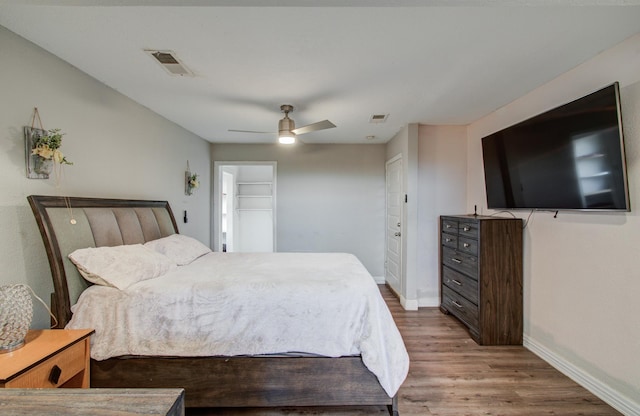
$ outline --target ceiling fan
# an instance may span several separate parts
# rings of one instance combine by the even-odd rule
[[[280,106],[281,111],[285,113],[285,116],[278,122],[278,139],[281,144],[291,144],[295,143],[297,134],[299,135],[315,131],[327,129],[336,127],[331,121],[327,120],[320,121],[297,128],[295,127],[295,123],[293,119],[289,118],[289,113],[294,111],[294,107],[291,105],[285,104]],[[228,129],[231,132],[254,133],[274,133],[272,132]]]

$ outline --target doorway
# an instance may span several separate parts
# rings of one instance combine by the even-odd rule
[[[214,167],[214,202],[214,246],[216,251],[229,252],[276,252],[276,209],[276,162],[215,162]]]
[[[386,162],[386,217],[385,272],[385,281],[396,294],[400,297],[402,296],[402,263],[403,240],[402,236],[403,224],[403,204],[404,200],[403,179],[403,163],[401,155],[399,155]]]

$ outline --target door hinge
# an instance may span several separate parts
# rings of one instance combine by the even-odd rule
[[[406,193],[405,195],[404,202],[407,203],[408,201],[408,197]]]

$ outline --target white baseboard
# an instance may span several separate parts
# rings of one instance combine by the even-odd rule
[[[523,345],[528,349],[543,359],[555,368],[620,412],[627,416],[640,416],[640,403],[634,401],[630,398],[623,395],[608,385],[595,378],[578,367],[569,362],[541,344],[524,334],[523,339]]]
[[[399,299],[402,307],[406,310],[418,310],[418,306],[431,306],[429,305],[422,305],[420,300],[408,300],[403,296],[399,294]],[[374,280],[377,284],[385,284],[386,282],[384,276],[373,276]]]
[[[440,306],[440,300],[439,296],[434,296],[436,297],[423,297],[418,300],[418,306],[421,307],[436,307]]]
[[[416,300],[409,300],[402,296],[400,298],[400,302],[404,309],[414,311],[418,310],[418,301]]]

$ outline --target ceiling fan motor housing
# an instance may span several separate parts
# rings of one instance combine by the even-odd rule
[[[289,105],[282,105],[281,110],[285,113],[285,117],[279,121],[279,132],[282,133],[283,131],[290,132],[295,129],[295,121],[291,119],[287,116],[289,112],[293,111],[293,106]]]

